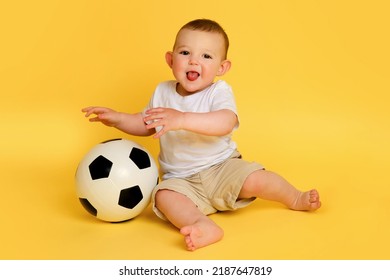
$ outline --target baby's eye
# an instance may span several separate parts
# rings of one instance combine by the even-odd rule
[[[189,55],[190,54],[189,51],[180,51],[180,54],[185,55]]]
[[[212,58],[209,54],[205,54],[202,56],[206,59],[212,59]]]

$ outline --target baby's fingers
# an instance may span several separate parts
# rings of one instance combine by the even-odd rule
[[[93,108],[94,107],[86,107],[81,109],[82,112],[86,112]]]
[[[85,112],[85,117],[89,117],[90,115],[95,113],[95,109],[97,108],[94,107],[88,107],[84,108],[81,110],[84,114]]]
[[[161,129],[157,130],[157,132],[153,137],[153,138],[158,139],[167,132],[164,130],[164,126],[162,126]]]
[[[98,115],[104,113],[108,111],[106,108],[98,107],[94,107],[90,106],[92,107],[87,107],[82,109],[82,112],[86,113],[85,116],[85,117],[89,117],[90,115],[94,114]]]
[[[97,117],[90,118],[89,121],[92,122],[98,122],[102,120],[97,116]]]

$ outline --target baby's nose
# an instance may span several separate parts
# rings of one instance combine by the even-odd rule
[[[194,57],[190,57],[189,62],[190,65],[197,65],[198,63],[197,59]]]

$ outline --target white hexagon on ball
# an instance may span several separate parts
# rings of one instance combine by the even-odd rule
[[[139,215],[150,203],[152,191],[158,182],[158,167],[148,151],[140,145],[132,141],[124,139],[113,139],[99,144],[92,148],[83,158],[77,167],[75,179],[76,183],[76,192],[83,207],[91,214],[101,220],[112,222],[122,222],[133,218]]]

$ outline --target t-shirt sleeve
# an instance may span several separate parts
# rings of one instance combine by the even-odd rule
[[[224,109],[227,109],[232,111],[236,114],[238,121],[236,126],[235,129],[238,128],[239,124],[239,118],[236,104],[232,89],[227,83],[223,81],[219,81],[217,86],[215,90],[215,92],[211,106],[211,111],[216,111]]]

